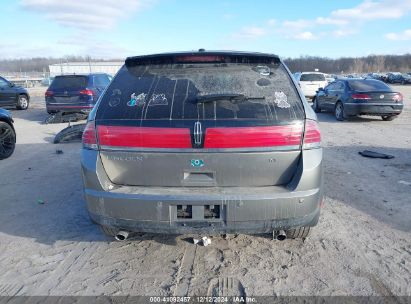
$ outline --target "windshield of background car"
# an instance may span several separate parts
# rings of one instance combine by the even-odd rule
[[[56,76],[50,86],[50,89],[53,90],[66,89],[64,90],[71,89],[79,89],[84,88],[87,86],[88,78],[87,76],[71,75],[69,76]]]
[[[349,86],[350,86],[352,90],[357,91],[391,91],[391,89],[389,86],[382,82],[377,80],[352,80],[350,81],[349,82]]]
[[[325,76],[322,74],[318,74],[312,73],[314,74],[302,74],[300,78],[300,81],[325,81]]]
[[[1,78],[0,79],[0,87],[8,87],[9,85],[7,81]]]
[[[115,120],[125,119],[148,120],[190,120],[194,119],[213,120],[231,120],[252,119],[270,123],[277,122],[286,123],[290,121],[304,119],[305,115],[301,100],[290,77],[282,64],[202,63],[186,63],[174,64],[144,65],[129,67],[123,66],[119,72],[110,84],[97,109],[96,119]],[[231,100],[222,96],[231,94],[241,94],[249,98]],[[204,100],[211,94],[218,94],[222,97],[217,100]]]

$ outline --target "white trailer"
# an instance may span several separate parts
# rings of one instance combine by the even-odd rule
[[[49,65],[50,77],[53,77],[58,75],[75,74],[102,73],[106,73],[110,75],[115,75],[124,63],[125,62],[67,62],[63,63]]]

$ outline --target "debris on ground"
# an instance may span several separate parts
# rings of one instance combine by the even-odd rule
[[[198,237],[193,237],[192,239],[192,243],[195,245],[200,245],[207,246],[211,244],[211,239],[209,237],[205,236],[201,238],[200,237],[196,238]]]
[[[204,245],[205,247],[211,244],[211,239],[205,236],[202,238],[203,247]]]
[[[72,125],[60,131],[55,137],[53,143],[55,144],[64,142],[75,141],[80,141],[86,124],[75,124],[77,125]]]
[[[44,200],[40,199],[38,199],[37,202],[39,204],[43,204],[46,202]]]
[[[391,159],[395,157],[392,155],[381,153],[373,151],[368,150],[364,150],[364,151],[357,152],[364,157],[374,158]]]
[[[400,184],[402,184],[406,185],[411,186],[411,182],[408,182],[406,181],[401,180],[397,182]]]
[[[59,149],[57,149],[56,152],[56,154],[63,154],[63,151]]]

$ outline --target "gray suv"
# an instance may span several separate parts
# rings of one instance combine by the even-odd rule
[[[129,232],[146,232],[175,234],[196,233],[218,234],[223,233],[272,233],[278,239],[306,237],[311,227],[317,225],[322,201],[322,151],[316,115],[307,103],[289,71],[278,56],[270,54],[234,52],[212,52],[201,50],[197,52],[174,53],[129,57],[105,91],[90,114],[84,133],[81,160],[85,197],[91,219],[102,226],[104,232],[121,240],[127,238]]]

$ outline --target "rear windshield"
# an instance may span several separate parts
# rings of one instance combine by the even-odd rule
[[[300,81],[325,81],[325,76],[322,74],[312,73],[314,74],[302,74],[300,78]]]
[[[111,83],[101,101],[95,119],[114,120],[124,119],[147,120],[215,120],[233,120],[250,119],[255,120],[284,122],[304,119],[304,110],[299,96],[284,67],[278,64],[206,63],[144,65],[129,67],[123,66]],[[223,97],[241,93],[241,98],[230,99]],[[218,95],[215,101],[210,95]]]
[[[83,88],[87,87],[87,83],[88,77],[86,76],[81,76],[72,75],[68,76],[56,76],[52,83],[50,87],[50,89],[58,90],[59,89],[76,89]]]
[[[387,85],[381,81],[375,80],[350,80],[349,82],[349,86],[350,86],[352,90],[359,91],[391,91],[391,88]]]

